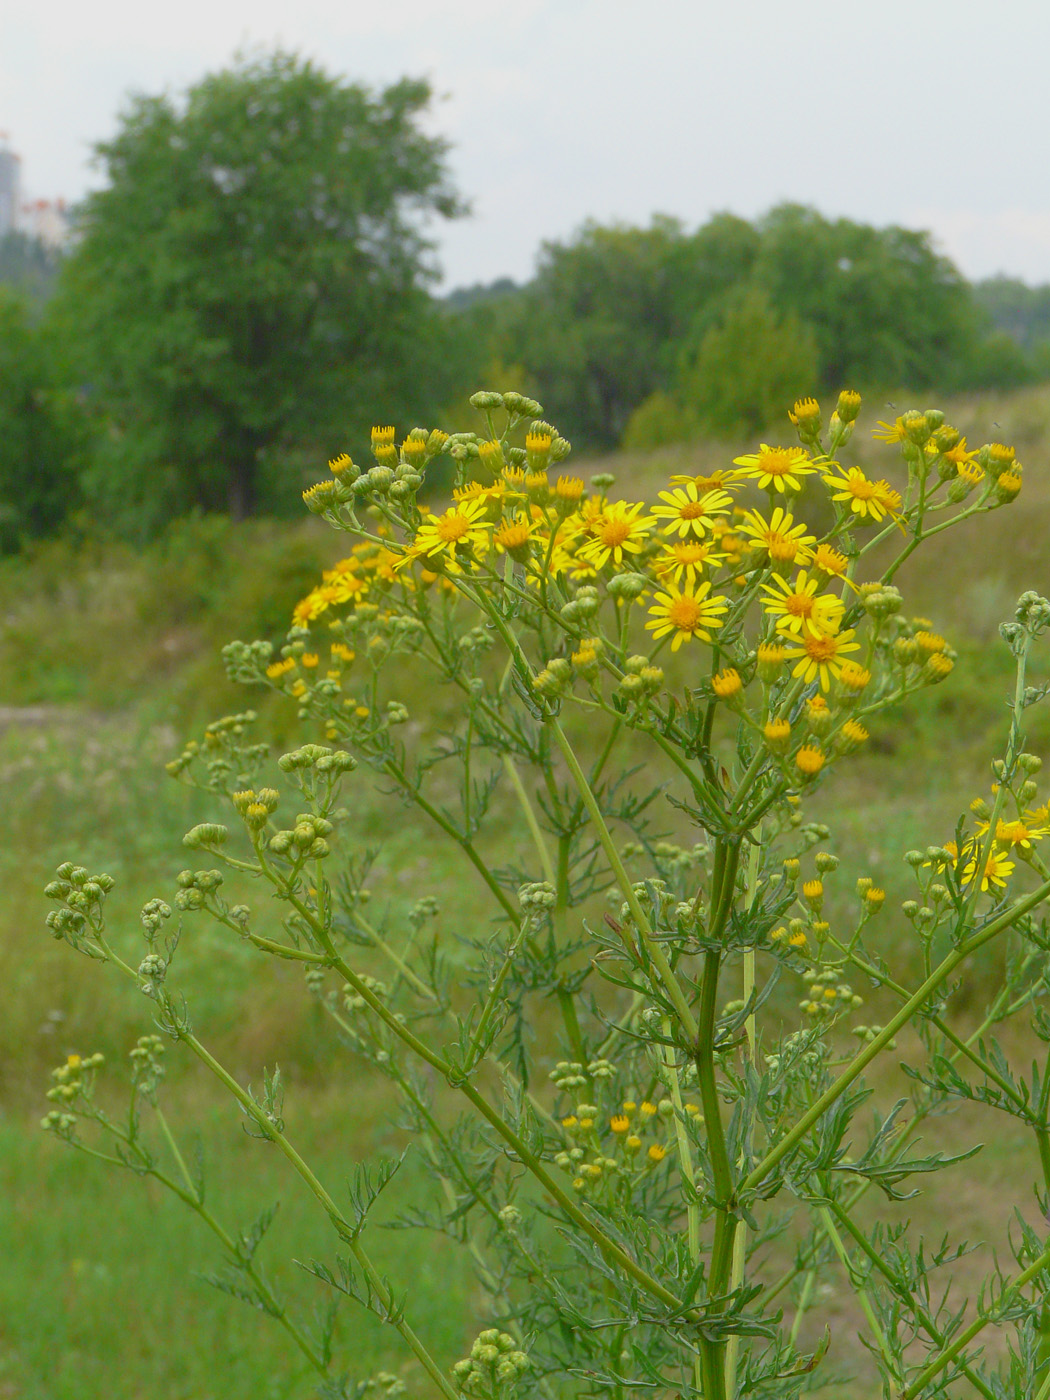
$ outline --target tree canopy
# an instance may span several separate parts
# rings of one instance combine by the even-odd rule
[[[627,423],[656,422],[676,399],[683,430],[724,432],[757,419],[808,366],[808,391],[835,392],[845,384],[874,388],[959,387],[988,378],[1015,382],[1020,368],[991,340],[967,282],[949,260],[936,252],[927,233],[895,227],[879,228],[844,219],[831,220],[805,205],[782,204],[754,223],[723,212],[692,232],[675,219],[656,217],[648,228],[586,224],[573,240],[544,244],[533,281],[484,301],[474,294],[463,315],[486,337],[493,361],[521,365],[546,411],[582,445],[608,449],[620,441]],[[652,399],[652,410],[633,416]]]
[[[402,80],[377,93],[330,76],[309,62],[279,52],[204,78],[178,102],[167,96],[139,96],[130,101],[114,138],[96,149],[107,183],[79,210],[79,243],[62,272],[57,315],[68,323],[90,401],[107,420],[107,447],[95,468],[95,490],[117,490],[120,502],[140,510],[181,511],[193,503],[243,516],[256,508],[262,478],[282,450],[304,441],[321,450],[341,443],[373,411],[391,415],[414,407],[423,385],[440,396],[443,322],[425,288],[433,274],[424,222],[462,212],[446,168],[446,142],[420,129],[431,94],[425,81]]]

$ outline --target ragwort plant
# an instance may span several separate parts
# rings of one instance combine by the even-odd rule
[[[126,958],[105,928],[110,878],[65,863],[50,886],[53,935],[126,976],[150,999],[157,1027],[131,1051],[132,1112],[116,1121],[94,1097],[100,1057],[72,1058],[56,1071],[45,1126],[73,1145],[163,1183],[216,1232],[225,1261],[216,1283],[272,1315],[315,1368],[328,1397],[397,1392],[397,1377],[354,1379],[334,1351],[332,1322],[294,1319],[256,1260],[266,1218],[239,1234],[217,1218],[159,1106],[164,1038],[195,1055],[230,1092],[257,1135],[276,1146],[328,1216],[338,1241],[332,1259],[306,1265],[329,1290],[379,1314],[419,1361],[411,1385],[446,1396],[794,1397],[843,1382],[833,1337],[804,1352],[800,1325],[829,1277],[855,1294],[874,1376],[887,1396],[1050,1397],[1045,1295],[1050,1284],[1050,1098],[1047,900],[1050,871],[1039,853],[1050,819],[1024,739],[1026,711],[1049,690],[1028,677],[1031,646],[1050,626],[1050,602],[1029,592],[1001,632],[1017,663],[1008,734],[989,789],[926,849],[907,852],[916,896],[889,912],[883,891],[861,872],[851,917],[825,918],[825,882],[845,880],[814,816],[821,782],[916,692],[949,679],[954,653],[928,620],[906,617],[894,578],[929,538],[1015,500],[1022,481],[1012,450],[994,442],[973,452],[937,411],[910,412],[876,431],[902,461],[902,491],[841,462],[860,409],[859,395],[844,391],[826,427],[812,398],[793,405],[799,446],[763,446],[711,476],[675,476],[653,506],[610,497],[611,479],[557,472],[570,447],[520,394],[477,393],[485,434],[375,429],[369,470],[341,455],[305,503],[357,543],[297,608],[286,646],[234,643],[224,653],[232,678],[275,688],[295,701],[308,740],[271,762],[247,712],[216,722],[168,770],[211,791],[225,816],[184,837],[218,867],[180,873],[173,896],[143,909],[144,954]],[[370,1210],[398,1163],[359,1168],[346,1195],[320,1180],[284,1129],[279,1070],[253,1094],[198,1041],[176,972],[177,933],[204,915],[269,956],[300,963],[341,1044],[389,1079],[432,1185],[398,1223],[442,1232],[470,1250],[490,1316],[463,1360],[431,1353],[402,1280],[381,1278],[369,1256]],[[956,1100],[1011,1115],[1033,1133],[1034,1208],[1013,1223],[1014,1268],[996,1267],[973,1298],[948,1287],[947,1272],[966,1246],[869,1219],[855,1207],[874,1188],[894,1202],[967,1159],[919,1149],[921,1126]],[[404,919],[372,915],[353,794],[366,767],[420,831],[458,847],[476,893],[476,914],[452,941],[430,934],[440,891],[425,893]],[[1002,971],[978,1026],[965,1030],[951,1008],[957,970],[994,941]],[[456,698],[456,722],[441,735],[407,723],[406,677],[423,672]],[[864,1074],[907,1027],[914,1046],[910,1098],[878,1103]],[[262,936],[252,908],[223,898],[223,866],[253,880],[286,909],[283,938]],[[1023,1014],[1044,1049],[1028,1070],[1010,1062],[992,1029]],[[918,984],[890,968],[886,921],[908,925],[924,956]],[[458,480],[447,510],[418,503],[429,462],[451,456]],[[892,1008],[883,1025],[860,1024],[861,987]],[[674,845],[654,830],[658,810],[694,837]]]

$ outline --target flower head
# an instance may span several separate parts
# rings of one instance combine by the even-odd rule
[[[721,627],[724,613],[728,610],[728,600],[723,596],[710,597],[711,582],[703,581],[693,590],[680,591],[676,588],[665,592],[657,592],[645,626],[657,640],[673,632],[671,647],[674,652],[685,642],[697,637],[707,642],[711,642],[711,632]]]
[[[787,650],[787,658],[797,662],[791,674],[797,679],[803,679],[807,684],[819,679],[822,691],[829,691],[832,678],[838,678],[841,672],[844,654],[859,650],[859,644],[853,641],[853,629],[840,633],[810,633],[801,635],[796,646]]]
[[[844,612],[844,606],[840,598],[830,592],[816,596],[821,581],[817,576],[807,577],[806,570],[801,570],[793,583],[776,576],[771,582],[762,585],[762,591],[768,595],[763,604],[766,613],[776,618],[778,631],[786,633],[819,635],[837,631]]]
[[[762,443],[758,452],[735,458],[733,463],[747,470],[741,474],[755,481],[759,488],[782,494],[786,492],[797,493],[801,491],[803,478],[815,472],[817,468],[803,448],[771,447]]]
[[[849,511],[863,521],[881,522],[887,515],[896,518],[901,506],[901,496],[884,481],[872,482],[859,467],[852,467],[843,475],[836,476],[830,471],[825,474],[824,482],[832,491],[832,501],[846,503]]]
[[[640,515],[645,508],[642,503],[630,504],[622,502],[606,503],[589,525],[590,538],[578,549],[579,556],[599,569],[611,561],[618,566],[624,562],[624,555],[638,554],[645,545],[654,518]]]
[[[707,532],[715,516],[724,515],[731,509],[732,500],[727,492],[720,490],[710,490],[700,493],[694,481],[690,481],[685,485],[671,491],[659,492],[659,500],[665,503],[652,509],[652,517],[665,521],[663,528],[666,534],[701,537]]]

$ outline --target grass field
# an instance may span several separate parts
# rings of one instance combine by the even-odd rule
[[[206,800],[166,778],[161,767],[200,721],[256,702],[223,679],[217,648],[231,636],[279,635],[292,604],[339,551],[340,541],[312,519],[301,525],[190,523],[147,552],[57,543],[0,569],[0,661],[5,679],[0,725],[0,951],[7,967],[0,1008],[0,1400],[300,1400],[313,1385],[273,1324],[192,1277],[217,1265],[217,1251],[176,1200],[70,1152],[38,1131],[49,1068],[72,1050],[120,1059],[150,1024],[148,1004],[46,934],[41,890],[57,862],[69,857],[117,876],[112,921],[132,934],[144,900],[171,893],[184,830],[211,813]],[[882,936],[908,960],[910,929],[892,911],[911,892],[900,852],[948,837],[971,796],[984,789],[1007,722],[1003,699],[1013,671],[995,631],[1023,587],[1050,591],[1050,393],[1044,390],[950,406],[954,422],[973,436],[1015,442],[1027,469],[1021,503],[931,545],[899,578],[909,611],[931,616],[961,652],[952,680],[910,705],[905,724],[873,736],[872,751],[835,773],[813,806],[851,878],[868,873],[888,890]],[[405,1144],[384,1085],[332,1042],[299,978],[194,923],[180,955],[197,1031],[245,1083],[279,1060],[289,1080],[288,1130],[338,1194],[351,1161]],[[330,1234],[271,1153],[243,1133],[238,1115],[197,1071],[171,1057],[171,1119],[179,1134],[200,1121],[215,1210],[241,1227],[277,1198],[283,1202],[266,1253],[276,1278],[308,1308],[323,1303],[321,1287],[289,1261],[335,1251]],[[457,857],[412,824],[404,811],[361,783],[353,791],[361,841],[383,842],[374,883],[396,904],[436,890],[447,929],[462,926],[472,913],[472,890]],[[376,1230],[374,1248],[396,1283],[409,1284],[411,1317],[444,1362],[460,1357],[477,1329],[475,1289],[463,1260],[418,1232]],[[1003,1124],[953,1194],[951,1211],[936,1197],[909,1206],[916,1216],[1001,1246],[1013,1202],[1029,1207],[1035,1157]],[[707,444],[583,464],[616,473],[618,492],[635,499],[687,465],[724,463],[730,450]],[[381,1366],[414,1377],[396,1341],[359,1312],[343,1317],[341,1340],[360,1378]],[[842,1306],[834,1343],[839,1362],[858,1356],[857,1318]],[[278,741],[292,730],[294,714],[269,702],[262,706],[262,729]],[[982,1005],[979,964],[956,995],[962,1016],[977,1015]],[[969,1124],[959,1114],[935,1124],[941,1148],[968,1143]],[[889,1065],[879,1087],[888,1096],[907,1091],[900,1071]],[[1029,746],[1050,759],[1046,708]],[[433,724],[431,700],[420,691],[414,713]],[[390,1209],[412,1190],[411,1164]],[[856,461],[872,460],[871,447],[858,437]],[[988,1250],[965,1266],[976,1276],[987,1262]]]

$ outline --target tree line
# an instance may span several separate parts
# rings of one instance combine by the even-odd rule
[[[193,86],[182,98],[137,96],[122,111],[115,137],[95,149],[104,183],[78,208],[73,248],[59,260],[19,234],[0,242],[0,548],[9,551],[77,516],[143,538],[194,508],[243,515],[292,509],[320,459],[363,446],[376,417],[406,429],[439,421],[478,384],[514,385],[535,395],[578,447],[597,449],[760,431],[798,394],[840,388],[1000,388],[1050,377],[1050,292],[1000,278],[973,288],[921,231],[869,226],[786,203],[754,222],[720,213],[696,230],[663,216],[644,228],[588,224],[568,241],[543,244],[533,278],[437,295],[432,223],[468,212],[449,175],[447,142],[426,132],[430,87],[408,78],[377,92],[339,79],[292,55],[278,53],[239,62]]]

